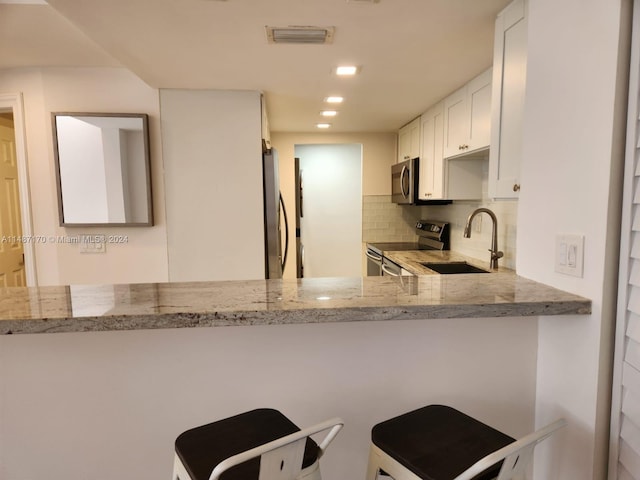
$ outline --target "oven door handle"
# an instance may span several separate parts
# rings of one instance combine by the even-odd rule
[[[382,260],[382,256],[379,256],[375,254],[368,250],[366,250],[365,253],[366,256],[372,260],[376,261],[377,262],[381,262]]]
[[[388,275],[397,277],[401,275],[391,270],[383,263],[381,266],[384,273],[388,274]]]

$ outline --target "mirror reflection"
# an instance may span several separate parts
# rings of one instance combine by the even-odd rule
[[[52,113],[54,148],[58,186],[60,222],[62,226],[124,225],[131,226],[152,226],[151,192],[149,170],[148,118],[146,114],[64,113]]]

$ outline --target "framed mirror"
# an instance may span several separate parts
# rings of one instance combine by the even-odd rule
[[[54,153],[58,191],[60,226],[149,226],[153,225],[150,172],[148,116],[143,114],[92,113],[52,113]]]

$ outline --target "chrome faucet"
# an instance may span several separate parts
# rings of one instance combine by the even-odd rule
[[[468,218],[464,230],[464,238],[471,238],[471,225],[474,217],[478,214],[483,212],[488,214],[492,220],[492,237],[491,248],[488,250],[491,252],[490,269],[498,269],[498,259],[504,256],[503,251],[498,251],[497,230],[497,219],[495,214],[490,210],[486,208],[478,208],[471,213]]]

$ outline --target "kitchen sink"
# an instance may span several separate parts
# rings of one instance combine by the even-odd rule
[[[479,268],[465,262],[426,262],[420,264],[440,274],[457,274],[480,273],[490,273],[489,271]]]

